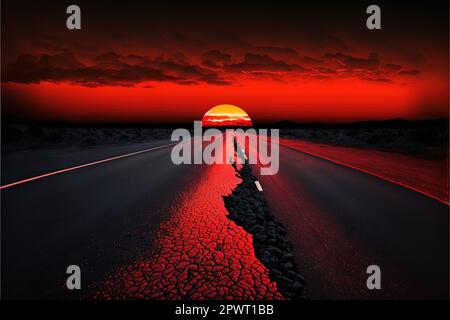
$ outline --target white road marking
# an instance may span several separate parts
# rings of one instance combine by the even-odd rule
[[[239,146],[239,150],[240,148],[241,153],[246,161],[247,159],[248,161],[248,157],[247,157],[245,152],[243,148]]]
[[[171,144],[165,145],[146,149],[126,154],[109,158],[104,159],[88,163],[60,170],[44,174],[29,178],[18,181],[1,186],[0,185],[0,189],[5,189],[13,186],[40,179],[50,176],[62,173],[79,169],[90,166],[123,158],[143,153],[161,149],[172,146],[176,145],[178,143],[173,143]]]
[[[433,199],[445,204],[449,207],[450,203],[449,202],[431,194],[401,182],[395,180],[361,168],[332,159],[328,157],[311,152],[298,148],[289,145],[284,143],[280,143],[280,145],[295,151],[310,155],[317,158],[326,160],[335,164],[355,170],[375,177],[398,185],[414,191]]]
[[[257,188],[261,193],[263,190],[261,186],[259,181],[255,181],[255,184]]]

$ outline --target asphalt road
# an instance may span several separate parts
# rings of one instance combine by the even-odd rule
[[[449,209],[447,205],[403,187],[380,179],[280,145],[280,169],[276,176],[259,176],[266,198],[276,217],[280,219],[288,229],[288,237],[294,246],[296,262],[308,283],[308,296],[315,299],[400,298],[424,299],[435,298],[448,299],[449,277]],[[381,270],[382,290],[368,290],[366,286],[368,265],[378,265]]]
[[[406,188],[281,146],[280,155],[280,170],[276,176],[259,176],[267,200],[275,215],[288,228],[288,236],[294,247],[296,261],[308,284],[308,293],[311,298],[448,298],[449,269],[448,206]],[[170,159],[169,147],[103,163],[25,183],[2,190],[2,297],[7,298],[78,298],[77,293],[65,290],[66,266],[76,263],[86,270],[84,282],[92,285],[104,278],[113,266],[139,253],[142,247],[148,248],[152,235],[166,217],[168,206],[187,184],[201,180],[207,165],[173,165]],[[78,160],[72,156],[61,154],[67,166],[88,159],[92,161],[140,149],[140,145],[121,150],[100,148]],[[382,273],[382,290],[370,291],[366,289],[366,267],[373,264],[380,266]],[[42,174],[45,167],[37,160],[38,165],[25,169],[27,174]],[[17,164],[8,176],[11,181],[23,174]],[[8,162],[3,162],[3,169],[8,170]],[[50,170],[62,169],[57,165]]]
[[[167,218],[168,206],[187,184],[200,180],[206,165],[173,165],[170,157],[171,148],[165,148],[99,164],[10,187],[1,191],[2,229],[2,297],[7,299],[66,298],[80,298],[78,290],[68,291],[65,287],[67,265],[79,264],[83,272],[83,284],[92,284],[103,279],[114,266],[139,254],[142,248],[148,249],[152,244],[150,240],[160,223]],[[39,174],[73,165],[110,157],[155,146],[146,144],[117,147],[95,148],[93,152],[69,150],[56,152],[58,161],[44,162],[50,159],[47,152],[3,159],[3,169],[10,172],[8,177],[17,177],[24,174],[19,170],[26,162],[26,156],[36,159],[23,169],[29,174]],[[170,144],[170,141],[159,141],[156,146]]]

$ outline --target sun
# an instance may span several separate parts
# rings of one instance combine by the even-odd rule
[[[214,107],[207,111],[203,117],[202,121],[202,125],[206,127],[211,126],[215,127],[219,126],[234,127],[252,127],[252,122],[248,114],[242,109],[234,105],[228,104],[222,104]]]

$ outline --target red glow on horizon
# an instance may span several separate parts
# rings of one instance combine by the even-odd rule
[[[380,120],[401,118],[413,120],[448,117],[448,103],[448,95],[441,94],[447,90],[444,83],[429,79],[422,82],[409,85],[371,82],[359,80],[328,80],[308,82],[279,83],[271,81],[250,81],[241,86],[219,86],[207,85],[185,86],[169,83],[163,83],[151,88],[139,86],[133,87],[105,86],[93,88],[65,83],[52,83],[46,82],[35,84],[1,83],[4,96],[15,103],[3,103],[3,111],[5,115],[44,121],[64,121],[78,123],[95,122],[126,123],[141,122],[156,123],[189,122],[202,119],[209,106],[214,106],[223,101],[228,101],[240,106],[244,106],[247,113],[251,115],[251,123],[262,122],[274,122],[286,120],[297,122],[350,122],[364,120]],[[206,125],[219,123],[205,119]]]

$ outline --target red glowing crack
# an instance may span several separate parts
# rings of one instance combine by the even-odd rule
[[[118,268],[114,274],[102,284],[102,288],[94,296],[100,299],[250,299],[284,299],[277,289],[276,283],[269,279],[268,270],[255,256],[251,235],[226,217],[228,213],[224,207],[222,196],[230,194],[239,182],[231,165],[214,165],[208,167],[203,179],[178,197],[170,211],[170,218],[160,226],[155,239],[155,250],[149,252],[140,260],[126,267]]]

